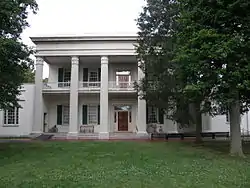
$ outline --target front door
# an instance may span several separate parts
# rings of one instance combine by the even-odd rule
[[[118,131],[128,131],[128,111],[119,111],[118,114]]]

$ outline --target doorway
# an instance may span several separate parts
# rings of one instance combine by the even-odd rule
[[[128,111],[119,111],[118,114],[118,131],[128,131]]]

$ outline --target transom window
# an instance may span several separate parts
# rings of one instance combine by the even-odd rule
[[[4,125],[19,125],[19,108],[14,107],[12,108],[4,111]]]
[[[98,124],[98,106],[96,105],[88,105],[88,124]]]
[[[153,107],[149,106],[148,109],[148,123],[158,123],[158,109],[155,107]]]

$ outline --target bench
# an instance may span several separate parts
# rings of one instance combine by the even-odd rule
[[[192,132],[188,133],[152,133],[151,135],[151,139],[155,139],[153,138],[159,139],[163,139],[168,140],[170,138],[181,138],[179,139],[184,140],[184,138],[194,138],[196,137],[196,133]],[[202,134],[201,132],[201,137],[206,138],[210,138],[215,139],[217,137],[227,137],[228,139],[229,135],[229,132],[203,132]]]

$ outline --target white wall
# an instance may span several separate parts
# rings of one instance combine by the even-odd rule
[[[78,109],[79,117],[78,115],[79,121],[79,125],[82,125],[82,106],[85,105],[91,105],[89,104],[99,105],[100,103],[100,94],[95,94],[91,95],[85,94],[87,95],[79,95],[79,104],[78,108],[80,109]],[[100,129],[100,125],[95,125],[94,128],[94,132],[97,133],[98,133]]]
[[[57,110],[57,105],[69,105],[69,94],[54,94],[56,95],[44,96],[44,101],[46,108],[44,108],[44,112],[48,113],[47,114],[47,117],[45,121],[46,121],[48,127],[44,130],[48,131],[48,129],[53,127],[56,124],[58,128],[58,132],[68,132],[69,126],[63,125],[57,125]]]
[[[34,84],[24,84],[22,90],[22,92],[19,98],[21,100],[23,100],[18,103],[23,107],[20,109],[19,110],[19,125],[15,127],[12,127],[4,126],[4,112],[2,111],[0,111],[0,135],[3,136],[25,136],[30,134],[32,130],[33,120],[34,104],[33,106],[34,100],[34,91],[35,87]]]

